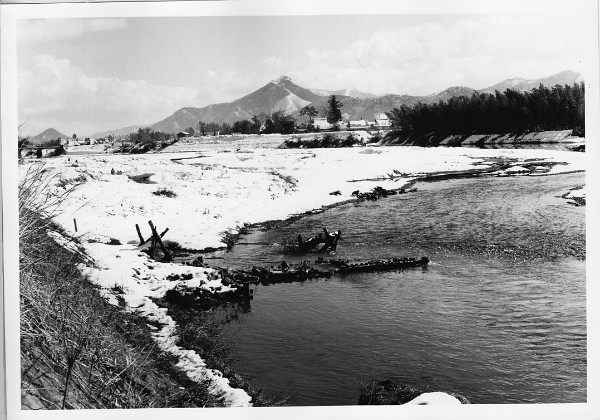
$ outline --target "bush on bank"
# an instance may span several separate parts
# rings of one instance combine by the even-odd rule
[[[308,139],[301,139],[297,137],[292,137],[284,141],[280,147],[281,148],[333,148],[352,147],[356,145],[364,145],[364,142],[360,139],[349,133],[346,137],[336,136],[330,133],[327,133],[323,135]]]

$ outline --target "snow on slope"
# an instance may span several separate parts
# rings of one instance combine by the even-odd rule
[[[311,103],[311,102],[304,100],[293,93],[291,91],[290,94],[279,101],[274,105],[274,111],[283,111],[285,115],[290,115],[298,111],[305,106]]]

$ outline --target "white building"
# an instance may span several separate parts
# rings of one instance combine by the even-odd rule
[[[338,126],[343,123],[341,122],[343,121],[338,121],[337,123],[333,124],[331,124],[327,122],[327,118],[323,117],[318,117],[313,120],[313,125],[314,125],[316,129],[317,127],[321,130],[331,130],[333,127]]]
[[[388,117],[386,113],[375,113],[374,117],[376,125],[380,127],[391,127],[391,122]]]
[[[369,127],[370,123],[364,120],[352,120],[348,122],[349,129],[350,128],[364,128]]]

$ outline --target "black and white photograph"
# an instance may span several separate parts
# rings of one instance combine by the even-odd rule
[[[326,418],[597,418],[598,323],[597,187],[599,122],[598,1],[561,1],[302,1],[241,1],[113,2],[36,4],[2,3],[2,152],[4,333],[7,418],[107,417]]]

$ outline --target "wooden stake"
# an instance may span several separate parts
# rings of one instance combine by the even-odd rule
[[[153,224],[152,221],[148,222],[151,228],[153,237],[155,241],[159,244],[165,256],[166,261],[170,261],[172,260],[172,256],[171,255],[164,245]]]
[[[73,220],[74,224],[75,232],[78,232],[77,223],[75,217]]]
[[[135,224],[135,225],[139,239],[140,239],[140,243],[139,244],[140,246],[144,244],[146,242],[143,237],[141,233],[141,231],[138,224]]]
[[[164,237],[164,236],[169,230],[169,228],[165,229],[160,235],[159,234],[160,238]],[[143,241],[144,242],[140,245],[142,245],[149,241],[150,240],[154,239],[153,238],[151,235],[147,240]]]

